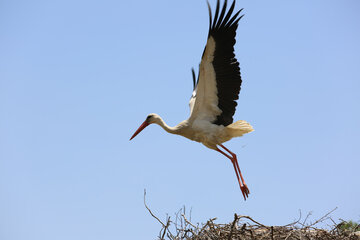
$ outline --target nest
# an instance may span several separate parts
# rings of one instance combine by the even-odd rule
[[[164,222],[154,215],[146,204],[145,199],[146,192],[144,192],[144,204],[151,215],[154,218],[162,225],[158,237],[161,240],[165,239],[174,240],[262,240],[360,240],[360,224],[352,229],[343,229],[344,220],[339,225],[329,216],[336,208],[319,219],[312,223],[307,223],[310,213],[302,220],[301,211],[299,218],[295,222],[282,226],[267,226],[260,223],[249,216],[240,215],[234,214],[234,219],[231,223],[223,224],[215,223],[216,218],[209,219],[205,224],[193,224],[186,216],[185,207],[181,209],[175,215],[173,222],[168,215]],[[329,228],[325,229],[318,228],[317,225],[326,223],[330,221],[331,225],[327,224]]]

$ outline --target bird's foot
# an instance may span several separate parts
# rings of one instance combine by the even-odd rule
[[[240,188],[242,192],[244,199],[245,201],[247,197],[248,199],[248,194],[249,196],[250,192],[246,184],[245,183],[241,186],[240,187]]]

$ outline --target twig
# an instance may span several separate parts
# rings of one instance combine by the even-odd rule
[[[319,219],[313,223],[305,227],[306,228],[304,229],[309,228],[319,223],[320,222],[324,221],[329,215],[337,209],[337,207],[335,208],[329,212]]]
[[[234,215],[234,221],[232,223],[229,235],[228,240],[232,240],[231,239],[235,225],[236,223],[239,219],[236,213]]]
[[[300,208],[299,210],[299,217],[297,221],[296,219],[296,221],[286,225],[284,225],[284,227],[293,226],[300,222],[301,218],[302,218],[302,214]]]
[[[165,234],[167,230],[170,225],[170,221],[171,223],[170,218],[169,216],[167,219],[167,223],[165,227],[164,226],[164,231],[162,235],[161,240],[164,239]]]
[[[164,232],[161,238],[162,240],[165,235],[166,231],[168,231],[168,235],[170,235],[174,240],[174,236],[173,235],[168,228],[170,226],[171,220],[170,222],[170,217],[167,218],[167,224],[165,225],[159,218],[155,216],[147,205],[146,202],[146,189],[144,189],[144,204],[146,208],[149,212],[151,215],[153,217],[161,224],[164,229]]]
[[[239,216],[239,219],[244,218],[246,218],[259,225],[260,226],[267,228],[269,228],[269,227],[262,224],[256,221],[250,217],[248,216],[243,215]]]
[[[286,240],[290,237],[293,232],[291,230],[290,232],[285,239]]]
[[[186,217],[185,214],[181,214],[181,215],[184,219],[186,223],[192,226],[194,228],[198,228],[190,222]]]
[[[309,216],[313,215],[312,214],[311,210],[307,215],[302,224],[300,225],[305,226],[305,224],[307,220],[309,217]]]
[[[147,210],[148,210],[152,217],[153,217],[165,228],[166,226],[159,218],[155,216],[149,208],[146,203],[146,189],[144,189],[144,204]]]

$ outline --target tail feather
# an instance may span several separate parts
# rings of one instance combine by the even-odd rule
[[[239,120],[231,124],[226,127],[227,128],[229,132],[232,137],[239,137],[247,133],[254,131],[253,127],[247,122],[243,120]]]

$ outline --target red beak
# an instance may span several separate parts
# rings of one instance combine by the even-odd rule
[[[130,139],[131,140],[137,135],[150,124],[146,121],[145,120],[142,124],[136,131],[132,136]]]

